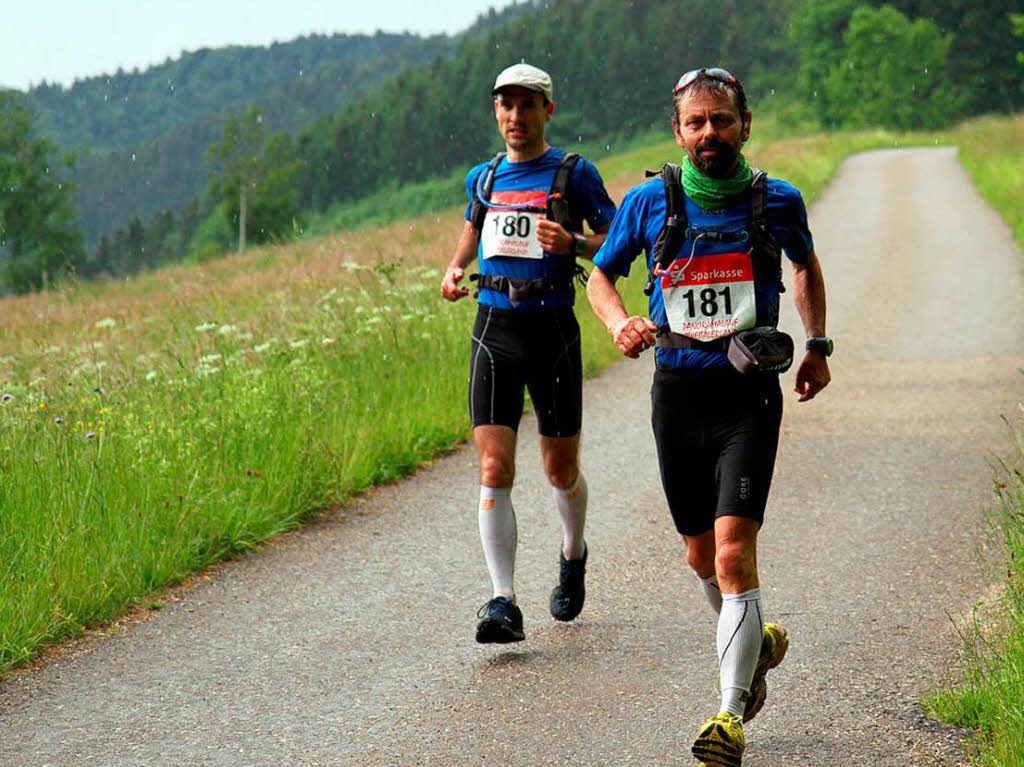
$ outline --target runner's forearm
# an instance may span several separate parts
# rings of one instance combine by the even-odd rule
[[[599,268],[594,266],[587,283],[587,296],[593,310],[606,328],[611,329],[613,325],[628,316],[623,301],[614,284],[614,280]]]
[[[824,281],[819,261],[813,251],[809,255],[807,264],[801,265],[794,264],[793,285],[794,302],[803,324],[807,337],[826,337],[826,302]]]
[[[471,223],[466,221],[452,257],[448,265],[448,269],[463,269],[477,256],[477,234]]]

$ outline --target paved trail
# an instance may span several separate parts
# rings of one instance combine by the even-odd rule
[[[0,682],[0,765],[12,766],[494,765],[690,765],[689,738],[717,703],[712,618],[682,560],[659,487],[648,423],[650,358],[617,366],[586,386],[584,462],[591,490],[589,601],[575,624],[555,624],[545,608],[556,570],[558,527],[532,436],[521,446],[516,501],[521,541],[517,587],[526,618],[527,641],[511,648],[479,647],[472,642],[476,608],[489,596],[475,530],[475,457],[462,448],[406,482],[374,492],[260,553],[229,564],[148,621],[78,645],[78,652]],[[990,456],[1010,441],[1000,415],[1014,413],[1024,385],[1019,372],[1024,346],[1024,262],[997,217],[981,203],[950,149],[866,153],[849,161],[810,214],[829,289],[829,328],[837,343],[832,386],[815,402],[799,406],[788,391],[780,457],[760,555],[768,616],[789,626],[794,641],[785,664],[769,676],[769,703],[748,729],[747,767],[902,767],[958,764],[956,736],[921,717],[915,701],[949,675],[957,653],[947,612],[964,612],[996,576],[978,560],[976,527],[989,500]],[[784,311],[791,331],[797,326],[791,301]]]

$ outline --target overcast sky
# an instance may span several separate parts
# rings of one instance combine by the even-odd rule
[[[265,45],[311,33],[372,33],[378,29],[396,32],[406,31],[423,34],[454,33],[464,29],[489,7],[502,8],[511,4],[511,0],[300,0],[293,2],[283,0],[0,0],[0,85],[24,90],[45,80],[70,85],[73,80],[115,71],[119,66],[128,71],[137,66],[141,70],[190,50],[234,44]]]

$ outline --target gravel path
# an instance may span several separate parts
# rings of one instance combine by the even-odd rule
[[[686,567],[662,497],[648,423],[650,358],[618,365],[585,387],[584,462],[590,488],[588,603],[577,622],[559,625],[547,615],[547,599],[556,575],[559,532],[549,490],[540,471],[532,418],[525,419],[515,498],[521,536],[517,583],[528,641],[505,649],[474,644],[475,611],[490,591],[475,531],[476,473],[474,452],[461,448],[403,483],[379,489],[255,554],[217,569],[149,618],[74,644],[36,670],[17,672],[0,682],[0,766],[31,766],[480,765],[693,765],[687,749],[695,729],[717,706],[713,618]],[[958,646],[948,613],[962,616],[999,576],[979,554],[979,524],[990,501],[990,460],[1010,443],[1001,415],[1013,415],[1024,385],[1019,369],[1024,347],[1024,263],[1001,222],[978,198],[950,149],[873,152],[850,159],[810,213],[829,292],[829,330],[836,340],[832,385],[813,403],[798,405],[788,390],[779,462],[759,555],[768,616],[789,626],[793,642],[786,662],[769,676],[769,702],[748,731],[747,767],[959,765],[959,735],[922,717],[916,700],[952,677]],[[798,331],[791,300],[783,311],[791,331]]]

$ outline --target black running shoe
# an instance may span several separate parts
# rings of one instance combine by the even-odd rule
[[[482,606],[478,612],[479,621],[477,626],[476,639],[477,643],[509,643],[521,641],[525,639],[522,614],[518,606],[504,597],[500,596],[492,599]]]
[[[579,559],[566,560],[561,552],[559,557],[560,565],[559,583],[552,592],[550,602],[550,611],[553,617],[560,621],[571,621],[578,616],[584,605],[585,594],[584,579],[588,550],[585,545],[583,556]]]

